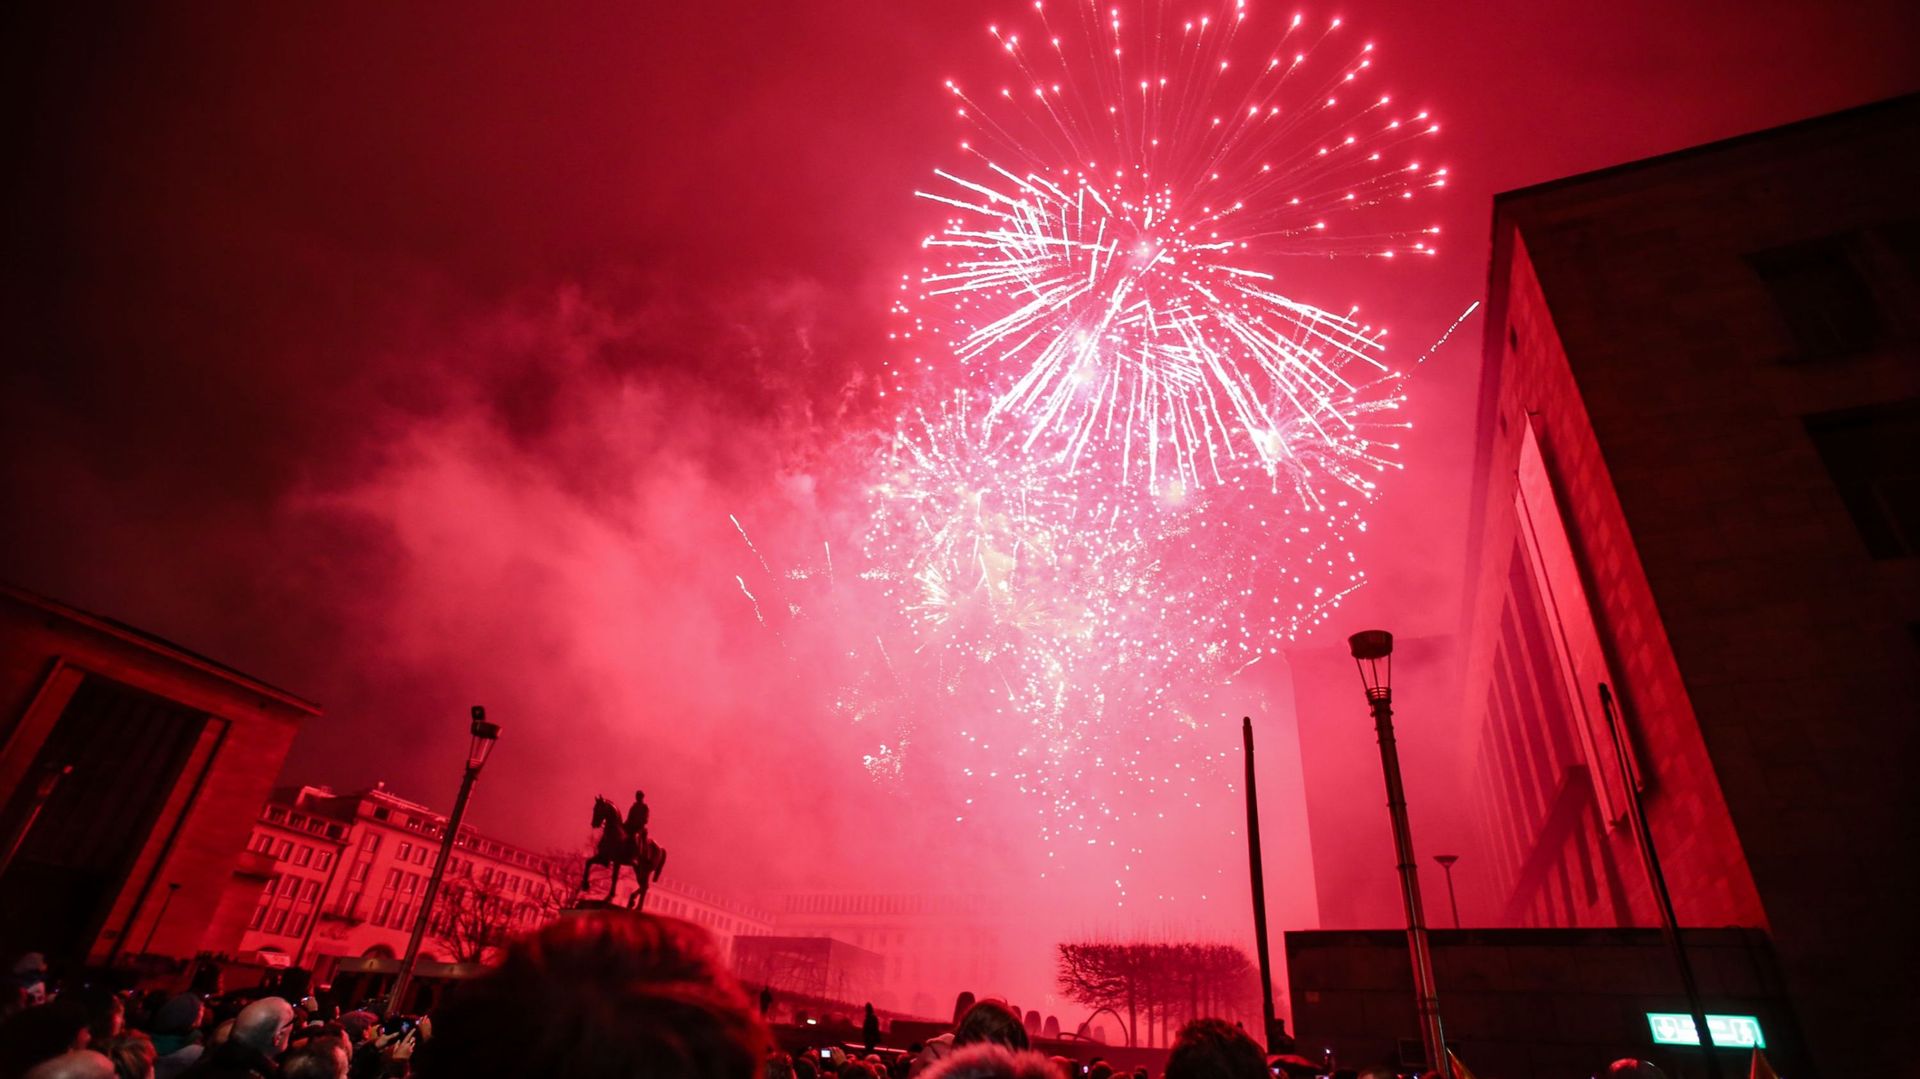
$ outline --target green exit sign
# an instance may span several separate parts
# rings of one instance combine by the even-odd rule
[[[1766,1045],[1758,1018],[1753,1016],[1707,1014],[1705,1018],[1711,1040],[1717,1048],[1765,1049]],[[1655,1044],[1699,1046],[1700,1042],[1693,1017],[1682,1013],[1646,1013]]]

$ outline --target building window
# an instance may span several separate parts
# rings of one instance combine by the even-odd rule
[[[392,898],[383,898],[378,903],[372,920],[375,925],[384,925],[387,918],[392,909],[393,903]]]
[[[1909,558],[1920,552],[1920,399],[1810,415],[1804,418],[1806,429],[1873,559]]]
[[[288,915],[288,911],[283,908],[274,911],[267,927],[268,932],[278,934],[283,932]]]
[[[308,920],[308,915],[304,914],[298,914],[294,916],[288,931],[292,936],[298,937],[304,934]]]
[[[332,853],[321,849],[320,851],[316,851],[313,864],[316,869],[323,871],[327,870],[330,866],[333,858]]]
[[[309,880],[305,882],[300,898],[311,902],[317,898],[320,888],[320,883],[316,880]]]
[[[278,860],[287,860],[290,856],[294,845],[289,840],[281,840],[276,847],[274,856]]]
[[[350,881],[356,883],[363,882],[367,879],[370,866],[368,862],[362,861],[357,863],[351,868],[349,877]]]
[[[411,855],[413,847],[411,843],[403,841],[398,846],[396,856],[399,860],[407,860]]]
[[[1796,345],[1792,360],[1807,361],[1851,356],[1874,346],[1882,335],[1882,320],[1869,283],[1856,266],[1845,237],[1835,236],[1783,246],[1751,254],[1746,259],[1768,290]]]
[[[264,904],[257,906],[249,922],[249,930],[255,930],[259,929],[265,917],[268,907]]]
[[[307,845],[303,844],[296,849],[294,861],[297,866],[307,866],[311,864],[313,852],[313,848]]]
[[[424,845],[416,848],[414,859],[415,864],[424,866],[426,864],[429,851]]]
[[[385,879],[385,886],[389,889],[397,888],[403,878],[402,872],[396,868],[390,868]]]
[[[380,844],[380,835],[376,832],[370,830],[363,835],[361,845],[362,849],[370,853],[377,851]]]

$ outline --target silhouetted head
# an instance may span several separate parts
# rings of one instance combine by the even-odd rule
[[[759,1079],[769,1041],[764,1028],[700,929],[677,919],[619,910],[572,914],[512,944],[499,968],[452,991],[435,1014],[434,1035],[415,1056],[415,1073],[423,1079],[541,1074],[600,1079],[644,1075],[657,1079]]]
[[[290,1052],[281,1061],[281,1079],[344,1079],[349,1070],[349,1056],[343,1042],[337,1039],[330,1038],[316,1040]]]
[[[95,1040],[91,1046],[93,1050],[108,1058],[117,1077],[152,1077],[157,1052],[149,1036],[139,1030],[128,1030],[118,1034]]]
[[[105,1055],[89,1050],[74,1050],[45,1061],[24,1073],[24,1079],[117,1079],[113,1064]]]
[[[1031,1043],[1018,1015],[1004,1003],[997,1000],[983,1000],[974,1004],[962,1018],[956,1029],[954,1043],[955,1047],[979,1043],[993,1043],[1013,1049],[1027,1049]]]
[[[958,1049],[923,1074],[921,1079],[1059,1079],[1059,1074],[1051,1060],[1043,1054],[1027,1050],[1012,1050],[1000,1044],[982,1043]]]
[[[70,1051],[86,1048],[90,1039],[87,1010],[69,997],[62,997],[45,1004],[29,1007],[7,1018],[0,1026],[0,1075],[20,1074],[42,1061],[48,1061]]]
[[[249,1004],[239,1012],[233,1021],[231,1039],[269,1056],[276,1056],[286,1048],[295,1015],[289,1002],[277,997],[264,997]]]
[[[1181,1029],[1168,1058],[1165,1070],[1165,1079],[1270,1079],[1263,1049],[1239,1028],[1220,1019],[1200,1019],[1189,1023]]]
[[[637,789],[634,793],[634,797],[636,801],[644,801],[644,792]]]

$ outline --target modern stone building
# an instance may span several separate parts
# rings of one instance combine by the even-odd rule
[[[208,941],[235,945],[245,924],[221,904],[223,889],[244,849],[250,823],[279,770],[300,724],[320,713],[314,704],[143,631],[9,586],[0,585],[0,859],[0,955],[35,950],[65,961],[125,962],[142,953],[173,957],[192,956]]]
[[[1629,783],[1639,787],[1682,924],[1765,930],[1814,1067],[1824,1076],[1902,1073],[1916,1010],[1915,857],[1920,845],[1915,753],[1920,722],[1920,344],[1920,98],[1905,98],[1505,194],[1496,199],[1467,606],[1463,728],[1474,741],[1480,848],[1463,861],[1462,896],[1481,924],[1561,928],[1655,924],[1655,906],[1624,816]],[[1615,699],[1630,758],[1621,767],[1601,686]]]

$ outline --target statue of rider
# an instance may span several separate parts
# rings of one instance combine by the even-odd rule
[[[634,802],[626,814],[624,825],[628,838],[633,842],[637,860],[643,865],[648,857],[648,826],[650,811],[644,799],[644,792],[636,789]]]

